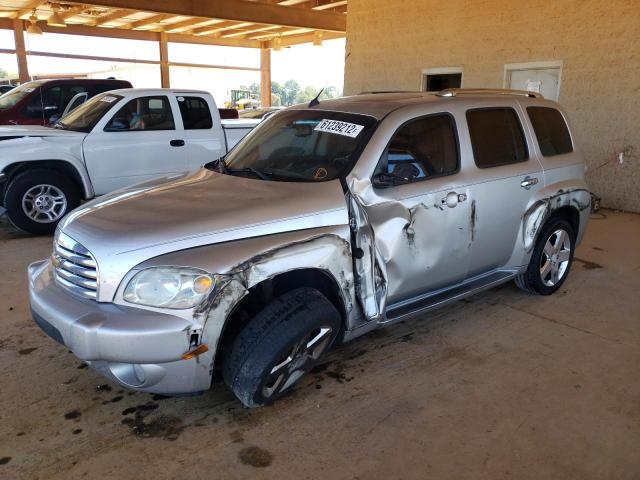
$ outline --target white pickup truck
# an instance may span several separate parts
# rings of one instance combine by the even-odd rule
[[[253,120],[222,120],[211,94],[201,91],[166,89],[121,89],[100,94],[69,113],[53,127],[27,126],[0,126],[0,202],[14,225],[25,231],[42,234],[52,232],[60,219],[86,199],[153,178],[197,170],[205,164],[223,156],[260,121]]]

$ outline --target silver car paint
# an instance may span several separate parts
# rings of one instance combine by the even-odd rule
[[[207,303],[194,310],[169,312],[190,323],[179,335],[184,343],[194,332],[211,350],[198,357],[198,375],[181,380],[175,376],[179,359],[147,368],[164,368],[165,374],[155,376],[155,383],[127,386],[149,391],[195,391],[207,388],[218,342],[230,313],[253,286],[284,272],[300,268],[313,268],[329,274],[338,286],[345,310],[346,338],[351,339],[387,321],[385,314],[388,302],[400,301],[426,290],[437,290],[472,276],[480,266],[477,260],[488,254],[497,254],[487,267],[508,272],[503,281],[527,266],[532,244],[544,219],[555,209],[569,204],[580,211],[579,241],[583,236],[588,216],[589,201],[580,152],[547,159],[541,157],[523,107],[530,104],[558,105],[538,99],[519,100],[506,97],[474,96],[444,99],[420,94],[407,95],[372,95],[321,103],[320,108],[370,114],[382,121],[346,180],[348,191],[346,198],[339,182],[307,183],[270,182],[226,176],[204,170],[163,184],[147,184],[120,191],[75,211],[64,220],[60,229],[90,250],[100,267],[98,301],[138,310],[167,314],[166,310],[127,305],[121,298],[125,284],[139,269],[161,265],[196,266],[217,275],[218,286]],[[440,112],[450,113],[456,120],[460,144],[461,170],[456,174],[389,189],[374,189],[370,180],[379,158],[395,130],[408,119]],[[530,157],[527,162],[494,169],[480,170],[474,164],[465,117],[467,109],[507,104],[517,110],[525,130]],[[495,181],[513,184],[509,191],[522,198],[506,206],[496,202],[490,184]],[[518,185],[524,177],[536,174],[540,182],[528,192]],[[450,191],[465,197],[452,209],[441,202]],[[152,322],[136,319],[139,336],[155,330]],[[96,361],[94,366],[113,379],[112,364]],[[362,256],[356,255],[354,276],[350,227]],[[48,268],[32,269],[32,285],[36,285]],[[502,219],[510,222],[507,234],[496,229]],[[500,252],[492,252],[491,242],[500,244]]]

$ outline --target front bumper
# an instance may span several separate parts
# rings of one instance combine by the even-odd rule
[[[136,308],[98,302],[77,297],[56,284],[49,261],[41,261],[30,265],[28,271],[31,308],[34,320],[45,333],[68,348],[80,359],[105,376],[117,383],[130,389],[166,394],[178,394],[198,392],[209,388],[211,380],[212,351],[189,360],[183,360],[182,355],[190,350],[189,337],[193,325],[183,318]]]

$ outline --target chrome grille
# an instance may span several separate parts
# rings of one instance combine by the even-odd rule
[[[54,250],[52,258],[55,273],[56,281],[62,286],[73,292],[86,298],[96,299],[97,293],[98,272],[95,260],[89,251],[79,243],[63,233],[59,233],[54,244]]]

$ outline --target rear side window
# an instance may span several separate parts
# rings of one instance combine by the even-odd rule
[[[489,108],[487,109],[476,109],[467,111],[466,115],[469,128],[472,146],[476,165],[480,168],[489,168],[521,162],[528,160],[528,152],[521,124],[515,111],[511,108]]]
[[[115,132],[118,131],[137,131],[160,130],[175,130],[174,122],[170,104],[167,96],[159,96],[155,97],[142,97],[131,100],[114,115],[105,128],[105,131]]]
[[[378,165],[375,174],[380,185],[392,186],[398,184],[410,183],[457,172],[459,164],[458,145],[455,124],[453,118],[449,115],[444,114],[425,117],[411,121],[402,126],[393,136]]]
[[[572,141],[565,121],[561,113],[557,110],[553,108],[543,107],[527,107],[527,111],[537,139],[542,155],[546,157],[551,156],[569,153],[573,151]]]
[[[198,97],[179,96],[177,98],[185,130],[204,129],[211,129],[213,125],[212,121],[211,112],[205,99]]]

